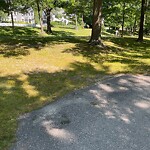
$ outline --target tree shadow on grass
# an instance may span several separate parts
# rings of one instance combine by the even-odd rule
[[[0,42],[1,46],[0,50],[0,54],[5,57],[20,56],[25,56],[30,54],[30,53],[29,49],[32,48],[35,50],[40,50],[44,47],[46,46],[50,46],[55,44],[59,44],[67,42],[70,43],[78,43],[83,42],[85,37],[76,37],[72,35],[75,35],[71,32],[59,31],[54,31],[53,35],[47,36],[38,36],[38,33],[34,33],[37,32],[29,28],[16,28],[17,32],[17,34],[11,35],[9,32],[9,27],[8,29],[8,33],[4,33],[7,36],[3,36],[3,31],[2,31],[0,35],[3,38],[0,38]],[[6,29],[5,31],[7,32]],[[20,33],[22,32],[23,34]],[[26,33],[23,33],[24,32]]]
[[[108,37],[110,38],[104,38],[104,44],[106,41],[106,46],[105,48],[97,47],[98,46],[93,47],[89,45],[86,43],[77,43],[76,46],[70,49],[65,50],[64,53],[71,53],[74,55],[80,55],[84,57],[88,60],[92,62],[96,63],[100,65],[106,62],[111,63],[113,66],[113,63],[117,63],[124,64],[129,67],[128,68],[128,69],[123,71],[123,72],[140,73],[144,73],[142,72],[149,73],[150,73],[150,64],[146,63],[149,61],[150,61],[150,40],[145,40],[144,43],[139,43],[135,41],[135,38],[114,38]]]
[[[72,91],[76,89],[84,87],[94,82],[98,79],[104,75],[109,73],[109,67],[102,65],[103,69],[99,70],[94,68],[94,66],[89,63],[77,62],[70,64],[71,70],[62,70],[52,73],[46,70],[37,69],[30,72],[24,72],[20,74],[11,76],[11,75],[0,77],[0,123],[0,146],[3,149],[10,144],[13,140],[15,133],[17,125],[17,118],[22,114],[38,108],[43,106]],[[106,110],[107,112],[107,107]]]
[[[37,28],[27,27],[15,27],[13,31],[12,27],[0,27],[0,36],[14,36],[12,37],[19,36],[38,36],[39,34],[38,30],[34,30]]]
[[[96,78],[102,77],[105,73],[94,68],[91,64],[85,63],[76,62],[71,65],[72,70],[61,70],[57,72],[52,73],[47,71],[48,70],[43,70],[37,69],[31,72],[26,72],[16,75],[11,75],[0,77],[0,123],[0,146],[2,149],[11,142],[14,136],[16,128],[16,120],[19,116],[19,115],[32,110],[40,107],[44,105],[53,101],[69,92],[87,85],[94,82]]]
[[[136,38],[129,37],[121,38],[115,38],[109,37],[111,38],[104,38],[104,40],[109,41],[115,44],[120,47],[121,47],[126,51],[124,52],[129,52],[134,54],[132,56],[145,58],[149,58],[150,50],[150,40],[146,39],[143,39],[145,40],[141,43],[136,41]],[[140,55],[136,55],[137,52],[137,54],[141,53],[141,57]]]

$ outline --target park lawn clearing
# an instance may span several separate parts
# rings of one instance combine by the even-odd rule
[[[136,38],[132,37],[118,38],[120,37],[103,37],[103,41],[107,48],[103,49],[89,46],[87,42],[90,34],[90,29],[80,29],[77,31],[73,29],[61,28],[53,28],[54,32],[54,35],[40,34],[40,29],[34,28],[16,28],[14,36],[12,33],[11,28],[7,27],[8,28],[0,28],[0,111],[0,150],[7,148],[14,139],[17,126],[17,119],[20,115],[41,107],[72,91],[86,86],[101,79],[103,76],[121,73],[142,74],[150,74],[150,39],[146,38],[143,43],[136,42]]]

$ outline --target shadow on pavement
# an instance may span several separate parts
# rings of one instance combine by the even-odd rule
[[[95,150],[99,149],[106,150],[138,150],[140,149],[149,150],[150,146],[150,125],[149,127],[150,119],[150,77],[140,75],[136,76],[132,75],[118,75],[114,77],[98,83],[88,88],[73,92],[60,100],[39,110],[33,112],[22,116],[17,135],[17,142],[12,150],[26,149],[31,150],[38,150],[42,149],[45,150],[49,148],[49,147],[53,150],[59,150],[57,149],[66,150],[84,150],[82,149],[91,150]]]

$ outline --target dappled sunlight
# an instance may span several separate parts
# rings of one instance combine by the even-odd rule
[[[121,117],[121,121],[122,119],[126,124],[130,124],[131,122],[127,114],[121,114],[120,119]]]
[[[68,53],[63,53],[62,51],[67,48],[69,47],[73,47],[75,45],[73,44],[69,44],[65,43],[67,44],[61,44],[55,45],[52,47],[44,47],[42,51],[35,51],[32,49],[28,50],[30,51],[30,55],[26,56],[22,56],[14,58],[10,57],[12,58],[1,58],[0,68],[0,72],[3,72],[0,74],[1,76],[14,75],[19,75],[19,74],[43,70],[48,71],[46,72],[52,73],[58,71],[64,70],[65,69],[69,69],[71,63],[79,61],[82,62],[86,62],[86,60],[82,57],[78,56],[78,57]]]
[[[54,137],[60,139],[69,141],[68,140],[71,138],[73,138],[71,134],[66,131],[64,130],[66,129],[56,129],[58,128],[49,129],[47,126],[46,129],[48,133],[49,134]]]
[[[22,87],[28,95],[30,97],[36,97],[40,94],[39,93],[36,89],[37,88],[31,85],[30,84],[28,81],[26,81],[24,82],[23,83]]]
[[[17,29],[14,34],[10,35],[10,33],[7,34],[7,31],[4,33],[2,32],[3,30],[0,32],[0,36],[2,36],[2,38],[0,40],[0,44],[1,46],[0,51],[0,55],[4,57],[9,57],[7,58],[14,57],[27,56],[31,54],[32,52],[30,51],[31,49],[36,51],[43,50],[44,47],[51,47],[54,45],[68,43],[76,43],[80,42],[85,41],[82,37],[84,36],[82,35],[81,37],[73,36],[74,35],[75,35],[73,28],[72,30],[67,30],[63,31],[63,29],[59,29],[57,32],[57,28],[55,29],[54,27],[54,33],[53,35],[41,36],[39,35],[40,29],[36,30],[36,28],[32,29],[33,28],[15,28]],[[85,30],[85,36],[88,32],[88,30]],[[24,34],[22,31],[25,30]],[[21,30],[21,34],[19,31]],[[8,28],[4,29],[5,30],[8,30],[6,29]]]
[[[122,50],[126,50],[124,48],[110,41],[104,41],[104,44],[110,47],[116,48],[120,50],[121,51]]]
[[[81,146],[90,147],[91,150],[93,146],[92,143],[97,143],[100,139],[108,148],[117,143],[121,148],[125,148],[127,144],[132,148],[135,141],[135,137],[139,136],[138,140],[141,141],[140,136],[142,136],[144,140],[144,145],[149,141],[148,137],[150,132],[149,125],[149,105],[149,84],[143,86],[143,92],[140,88],[142,84],[149,80],[149,76],[148,76],[121,75],[110,76],[91,86],[81,90],[74,91],[52,104],[40,109],[27,114],[24,118],[20,120],[19,136],[23,139],[16,144],[26,147],[26,144],[31,145],[37,145],[37,141],[39,141],[39,146],[49,147],[50,145],[52,149],[57,149],[61,144],[64,150],[68,145],[70,149],[75,146],[80,148]],[[56,97],[62,96],[61,90],[69,90],[66,88],[78,87],[79,77],[73,82],[72,80],[83,71],[84,73],[86,66],[94,70],[89,64],[82,64],[78,62],[77,64],[73,64],[75,70],[67,70],[55,73],[50,73],[42,71],[37,71],[23,75],[19,78],[24,82],[27,81],[39,91],[39,97],[33,102],[28,103],[33,106],[41,98],[51,95],[56,94]],[[139,147],[141,143],[135,144],[134,147]],[[53,88],[50,87],[50,82],[53,86]],[[82,80],[86,81],[83,77]],[[61,87],[59,84],[61,81]],[[141,101],[142,97],[144,101]]]
[[[108,85],[104,84],[102,84],[98,87],[101,88],[103,90],[105,90],[107,92],[114,92],[114,89]]]
[[[57,140],[62,140],[68,142],[68,143],[76,140],[76,139],[75,135],[64,129],[62,129],[56,128],[51,125],[52,123],[49,121],[44,121],[42,124],[42,125],[45,129],[48,134],[53,137],[59,139]]]
[[[125,72],[129,72],[129,70],[128,65],[117,62],[110,62],[112,63],[108,62],[104,62],[106,63],[103,63],[103,67],[104,65],[107,69],[108,67],[107,72],[109,74],[115,74],[123,72],[124,73]]]
[[[0,88],[4,88],[9,90],[10,89],[14,87],[15,85],[15,81],[10,79],[9,79],[6,81],[1,82],[0,87]]]
[[[115,119],[116,118],[113,112],[109,111],[107,111],[103,114],[106,114],[104,115],[110,119]]]
[[[26,81],[27,81],[28,77],[28,75],[24,74],[20,74],[20,75],[17,79],[23,82]]]
[[[99,90],[92,90],[88,91],[97,99],[95,101],[91,103],[95,108],[100,109],[100,110],[107,118],[112,119],[116,119],[122,121],[126,124],[131,124],[134,120],[134,114],[136,109],[146,110],[145,111],[145,113],[150,113],[150,100],[148,96],[148,91],[143,91],[144,89],[141,90],[141,86],[147,90],[150,84],[149,82],[146,82],[148,77],[149,76],[145,77],[147,76],[141,78],[141,75],[134,77],[126,79],[127,78],[121,78],[121,75],[117,77],[116,78],[115,84],[110,84],[104,83],[106,84],[100,83],[102,84],[97,84],[97,88],[98,86]],[[141,97],[141,96],[141,91],[143,95],[143,97]],[[143,98],[143,100],[139,100],[142,98]],[[134,86],[134,88],[130,88]],[[135,93],[137,94],[132,94]]]
[[[5,95],[9,95],[13,93],[13,91],[9,89],[10,90],[6,90],[2,93]]]
[[[142,101],[135,102],[135,106],[136,106],[142,109],[147,109],[148,110],[149,109],[150,111],[150,101],[140,100]]]
[[[70,64],[78,61],[82,62],[86,62],[90,64],[94,63],[94,66],[106,74],[127,73],[140,73],[144,72],[148,73],[150,70],[149,44],[149,40],[145,39],[145,42],[140,44],[136,42],[134,38],[125,37],[127,38],[104,37],[103,41],[106,47],[104,49],[96,47],[91,46],[86,43],[86,39],[89,31],[86,29],[84,30],[86,36],[82,37],[78,37],[74,36],[76,31],[68,29],[69,30],[61,31],[64,29],[58,28],[54,29],[54,35],[52,35],[41,37],[38,36],[34,37],[19,37],[17,34],[12,40],[8,42],[8,38],[1,39],[0,44],[5,47],[1,48],[0,53],[2,57],[2,63],[0,64],[1,72],[6,75],[11,75],[11,73],[18,74],[22,72],[30,72],[36,70],[45,70],[49,73],[59,71],[65,69],[69,69]],[[30,28],[26,30],[31,30]]]
[[[106,74],[123,73],[129,73],[127,72],[134,73],[141,73],[146,72],[144,73],[149,73],[150,69],[150,44],[149,40],[145,40],[145,42],[140,44],[138,42],[137,43],[135,38],[131,38],[127,37],[125,38],[105,37],[103,41],[106,47],[102,48],[96,47],[92,47],[88,45],[85,43],[77,43],[75,47],[67,49],[67,50],[63,52],[67,53],[71,53],[75,56],[82,56],[87,59],[90,63],[95,63],[100,66],[103,66],[104,70]]]
[[[40,96],[39,100],[44,103],[45,102],[48,100],[48,97],[42,96]]]
[[[40,55],[40,52],[37,52],[32,63],[32,61],[27,61],[27,59],[31,59],[31,55],[21,59],[9,58],[4,58],[0,59],[2,60],[6,59],[0,63],[1,68],[0,69],[0,108],[1,110],[0,115],[3,120],[1,121],[0,128],[4,130],[0,131],[0,138],[5,141],[6,140],[10,141],[11,138],[14,134],[16,126],[16,118],[18,118],[20,114],[31,111],[51,102],[76,89],[83,88],[91,83],[96,82],[95,78],[97,75],[98,79],[103,76],[103,72],[98,70],[92,65],[88,63],[84,63],[79,61],[70,60],[64,65],[63,69],[59,67],[53,67],[52,63],[48,63],[52,60],[50,57],[45,59],[37,59],[37,55]],[[62,133],[62,135],[66,136],[69,134]],[[41,64],[45,61],[44,65]],[[65,56],[63,60],[65,62]],[[46,53],[47,55],[48,49]],[[9,135],[7,134],[9,131]]]
[[[81,30],[77,31],[74,30],[54,29],[55,30],[53,35],[39,36],[39,29],[23,28],[16,28],[16,32],[13,36],[11,30],[2,29],[0,32],[0,44],[0,115],[0,127],[3,131],[0,131],[0,139],[10,141],[15,133],[16,123],[16,119],[20,114],[34,110],[57,99],[74,90],[79,89],[98,81],[105,75],[120,73],[142,73],[149,74],[150,70],[149,44],[150,40],[145,40],[145,43],[140,45],[134,42],[134,39],[130,38],[104,38],[104,43],[106,44],[106,48],[102,49],[98,47],[93,47],[87,44],[86,40],[89,39],[88,35],[90,30],[85,29],[82,36]],[[146,92],[138,86],[140,85],[146,88],[150,83],[143,76],[143,81],[132,78],[131,80],[121,79],[117,80],[117,85],[104,84],[98,85],[99,91],[93,90],[90,91],[91,95],[96,99],[92,105],[95,110],[99,110],[106,118],[121,121],[128,126],[133,123],[135,110],[130,107],[131,105],[140,110],[147,111],[150,109],[149,100],[147,97],[141,97],[141,99],[132,99],[132,96],[128,98],[128,92],[133,92],[130,88],[134,81],[135,89],[139,92]],[[60,140],[68,141],[76,138],[75,133],[66,129],[53,127],[47,122],[43,122],[43,126],[46,130],[47,134]],[[120,105],[119,101],[130,102],[130,105],[127,106]],[[126,97],[124,99],[117,98],[122,96]],[[106,92],[109,95],[105,95]]]
[[[119,83],[125,85],[130,85],[131,83],[131,82],[125,79],[121,79],[120,78]]]

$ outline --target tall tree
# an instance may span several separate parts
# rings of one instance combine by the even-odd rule
[[[66,6],[65,9],[68,14],[73,14],[74,16],[75,25],[75,29],[78,29],[78,18],[80,10],[79,8],[80,4],[81,1],[79,0],[72,0],[68,1]]]
[[[124,29],[125,17],[125,9],[126,5],[125,1],[123,1],[123,5],[122,16],[122,31],[121,36],[122,38],[124,33]]]
[[[92,4],[92,0],[71,0],[66,2],[65,11],[68,13],[66,14],[70,14],[68,15],[72,14],[74,15],[71,15],[75,17],[73,18],[75,23],[75,29],[78,29],[78,24],[82,24],[80,25],[84,26],[84,22],[86,22],[88,24],[92,24],[91,18],[92,14],[91,15]]]
[[[145,19],[145,34],[148,34],[146,35],[150,34],[150,0],[147,0],[146,4],[146,8]]]
[[[39,22],[40,24],[40,28],[42,33],[43,31],[43,0],[22,0],[22,5],[27,5],[29,9],[29,7],[31,7],[35,10],[33,11],[37,13],[35,17],[39,18],[38,19],[38,22],[36,19],[36,23]]]
[[[67,2],[67,0],[44,0],[42,1],[43,5],[43,9],[45,13],[47,20],[47,33],[52,33],[51,24],[51,13],[54,8],[58,7],[62,7],[65,2]]]
[[[42,1],[38,0],[35,1],[36,3],[38,14],[39,19],[41,30],[42,33],[43,31],[43,21],[42,10],[43,12],[42,7]]]
[[[0,3],[0,10],[5,11],[3,12],[7,13],[11,15],[12,27],[13,29],[14,27],[14,21],[13,16],[13,12],[15,9],[14,4],[12,0],[1,0]]]
[[[145,3],[146,5],[145,0],[140,1],[142,2],[141,5],[141,11],[140,24],[139,32],[138,39],[136,39],[140,42],[144,41],[143,40],[143,29],[144,23],[145,9]]]
[[[14,30],[14,23],[13,12],[16,11],[25,11],[27,9],[26,5],[23,5],[25,0],[0,0],[0,10],[1,10],[11,16],[12,27]]]
[[[92,45],[102,45],[101,38],[101,30],[102,14],[102,0],[94,0],[93,7],[93,17],[92,26],[92,30],[91,37],[89,43]]]
[[[55,8],[57,1],[58,0],[43,0],[43,6],[46,17],[47,23],[47,33],[52,33],[51,24],[51,12],[53,8]]]

